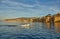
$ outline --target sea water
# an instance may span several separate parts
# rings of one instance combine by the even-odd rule
[[[31,25],[29,26],[24,26],[26,27],[20,26],[25,24],[23,23],[15,23],[15,24],[16,25],[12,25],[13,23],[11,24],[9,25],[3,22],[4,23],[0,22],[0,39],[60,39],[60,29],[59,31],[60,27],[59,28],[60,24],[59,26],[56,26],[52,24],[46,23],[48,24],[42,23],[27,23]],[[2,25],[1,26],[1,24],[2,24]],[[52,28],[52,26],[53,26],[53,27]]]

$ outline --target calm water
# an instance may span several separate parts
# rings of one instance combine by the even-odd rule
[[[0,22],[0,39],[60,39],[60,23],[56,23],[52,24],[48,23],[44,24],[46,23],[29,23],[28,22],[29,26],[25,25],[27,26],[22,26],[26,24],[24,23],[8,23]]]

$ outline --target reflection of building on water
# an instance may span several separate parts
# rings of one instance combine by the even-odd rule
[[[46,27],[49,29],[54,29],[55,25],[54,27],[54,23],[46,23]]]
[[[48,29],[52,29],[58,32],[60,32],[60,23],[56,23],[52,24],[50,23],[46,23],[46,28]]]
[[[50,23],[46,23],[46,26],[49,30],[51,28],[51,24]]]
[[[55,30],[59,32],[60,32],[60,23],[54,23],[55,27]]]

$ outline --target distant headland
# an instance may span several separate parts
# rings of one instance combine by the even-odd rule
[[[41,17],[29,17],[31,18],[24,17],[12,19],[6,19],[2,21],[5,22],[47,22],[45,23],[54,22],[60,22],[60,13],[58,13],[53,15],[49,14],[48,15]]]

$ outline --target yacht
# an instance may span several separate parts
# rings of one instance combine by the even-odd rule
[[[23,24],[25,25],[20,25],[24,27],[25,26],[30,26],[30,24]]]

